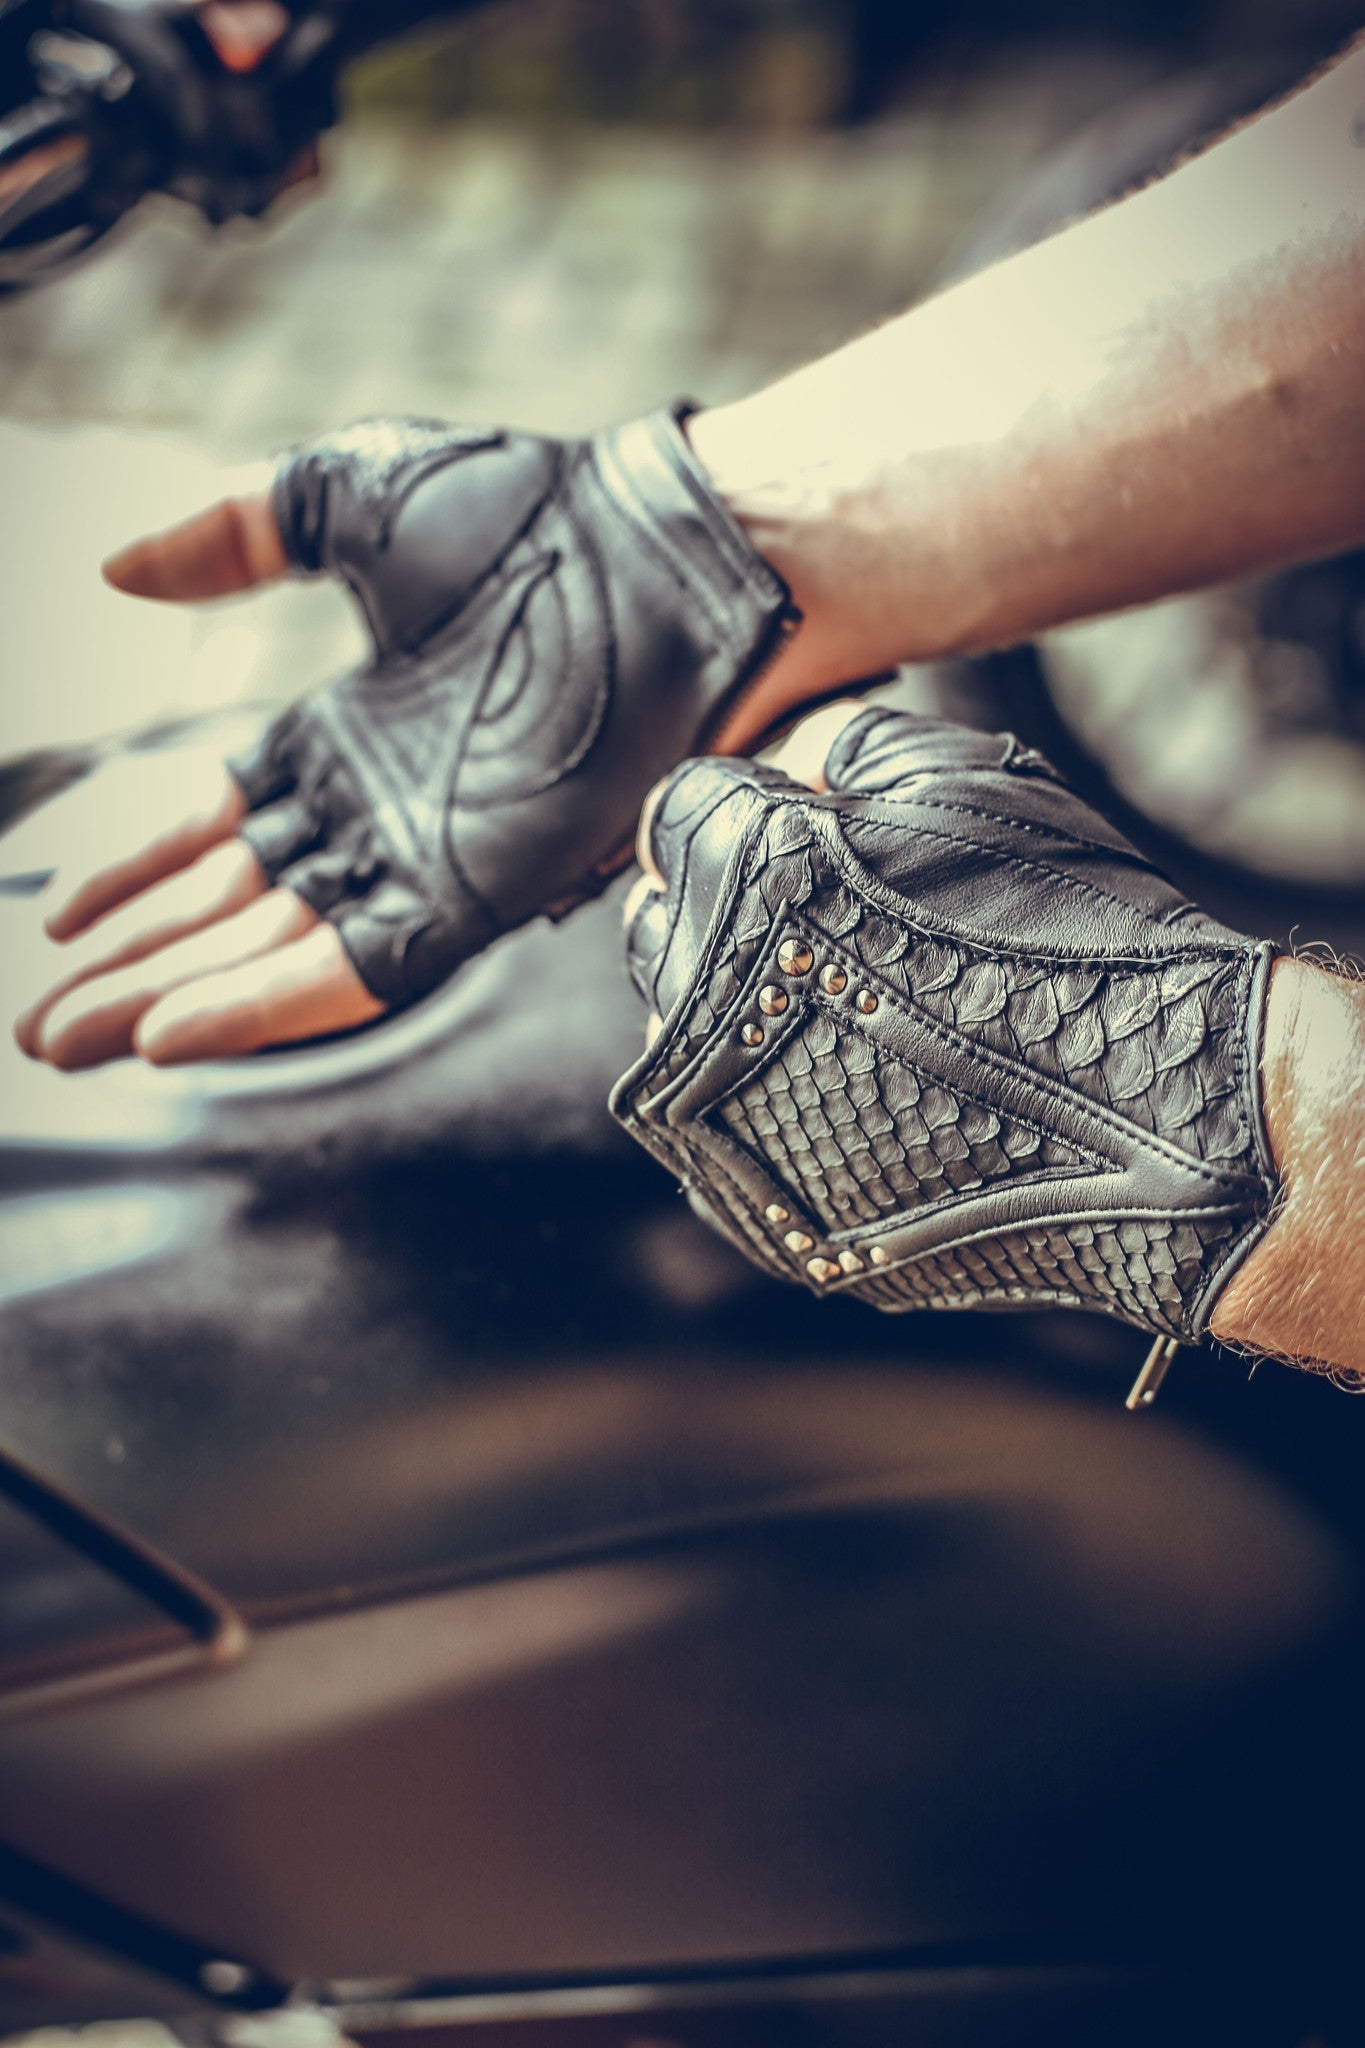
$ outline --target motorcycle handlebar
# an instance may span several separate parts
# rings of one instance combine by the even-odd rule
[[[0,0],[0,294],[25,289],[64,268],[103,236],[151,190],[167,191],[192,203],[213,223],[263,213],[288,182],[302,154],[335,119],[336,83],[343,66],[368,49],[437,17],[465,12],[480,0],[322,0],[287,0],[288,23],[276,44],[247,72],[225,65],[204,29],[197,0]]]

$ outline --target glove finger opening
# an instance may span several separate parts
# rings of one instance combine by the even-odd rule
[[[366,898],[385,869],[375,854],[372,829],[365,817],[357,817],[339,834],[285,869],[277,878],[322,916],[330,916],[340,905]]]
[[[776,769],[733,757],[708,757],[684,763],[658,787],[657,799],[645,822],[648,843],[641,850],[661,879],[661,886],[634,899],[626,934],[627,965],[638,991],[653,1007],[666,1016],[693,978],[721,899],[728,893],[738,851],[751,842],[775,795],[808,798],[810,792]]]
[[[253,745],[228,758],[227,769],[253,812],[291,792],[297,779],[295,747],[299,732],[298,711],[293,707],[268,725]]]
[[[265,876],[272,884],[316,845],[319,837],[319,825],[311,808],[301,797],[293,796],[252,811],[238,826],[238,834],[255,855]]]
[[[676,905],[661,891],[652,889],[640,897],[626,926],[625,941],[627,967],[636,989],[647,1004],[655,1005],[658,974],[676,918]]]

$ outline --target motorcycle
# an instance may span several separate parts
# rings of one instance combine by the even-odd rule
[[[1365,1801],[1351,1716],[1365,1577],[1359,1408],[1310,1378],[1216,1354],[1180,1358],[1155,1403],[1123,1404],[1143,1356],[1136,1334],[1079,1314],[886,1318],[773,1287],[709,1232],[604,1109],[642,1029],[617,936],[626,878],[570,918],[505,939],[419,1007],[355,1037],[215,1067],[60,1076],[10,1058],[0,1150],[0,2032],[134,2016],[219,2048],[326,2048],[326,2043],[721,2048],[727,2044],[1344,2043],[1360,2036],[1357,1852]],[[1302,917],[1340,945],[1359,944],[1359,894],[1300,882],[1277,889],[1133,818],[1182,887],[1233,922],[1266,930]],[[1022,656],[906,684],[1043,745],[1092,791],[1105,783]],[[0,849],[0,923],[44,884]]]

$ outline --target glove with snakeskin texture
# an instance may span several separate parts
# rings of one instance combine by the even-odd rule
[[[644,793],[657,777],[703,742],[708,728],[779,643],[795,616],[784,588],[716,497],[683,432],[681,405],[581,442],[407,420],[372,421],[306,446],[285,463],[275,483],[274,505],[286,552],[300,570],[338,575],[359,599],[375,643],[372,660],[287,710],[232,770],[251,807],[240,828],[271,881],[283,883],[334,924],[365,985],[390,1007],[421,997],[497,936],[542,911],[561,912],[598,888],[626,851]]]
[[[1224,927],[1189,904],[1036,753],[1016,741],[917,716],[866,709],[841,731],[826,761],[827,793],[814,794],[774,770],[724,759],[685,762],[664,785],[648,829],[664,890],[644,898],[627,933],[631,974],[663,1027],[612,1095],[613,1113],[684,1185],[698,1208],[765,1270],[823,1293],[847,1291],[881,1309],[1062,1303],[1106,1311],[1160,1336],[1199,1339],[1223,1285],[1264,1231],[1278,1184],[1261,1114],[1258,1059],[1272,949]]]

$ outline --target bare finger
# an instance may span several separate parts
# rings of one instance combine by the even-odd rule
[[[115,588],[138,597],[167,601],[201,601],[247,590],[284,577],[289,567],[269,488],[232,495],[160,533],[141,538],[112,554],[103,565],[104,578]]]
[[[49,975],[55,963],[59,973],[18,1016],[13,1030],[23,1051],[35,1055],[40,1026],[56,1004],[77,988],[97,977],[129,966],[241,910],[265,891],[267,884],[256,857],[246,845],[235,838],[208,851],[186,871],[152,887],[102,919],[45,964]]]
[[[137,783],[122,791],[123,802],[114,802],[100,816],[93,846],[87,846],[81,857],[64,861],[56,879],[56,901],[44,924],[50,937],[63,943],[145,889],[192,864],[211,848],[231,836],[247,807],[244,796],[220,758],[197,756],[167,757],[157,764],[164,772],[139,791]],[[119,843],[132,851],[110,851]]]
[[[825,765],[835,741],[846,726],[869,707],[858,698],[841,698],[802,718],[765,759],[792,779],[819,793],[826,788]]]
[[[149,1011],[135,1030],[135,1047],[142,1057],[159,1066],[230,1056],[355,1028],[382,1016],[385,1006],[364,987],[333,926],[322,923],[304,937],[263,958],[179,989]]]
[[[127,1055],[133,1048],[138,1021],[173,992],[203,982],[289,945],[316,924],[316,914],[290,891],[279,889],[268,892],[239,913],[134,965],[88,982],[55,1004],[36,1033],[38,1056],[66,1071],[79,1070]]]
[[[642,871],[623,899],[621,913],[623,927],[629,929],[642,905],[649,895],[660,892],[664,885],[655,874]]]

